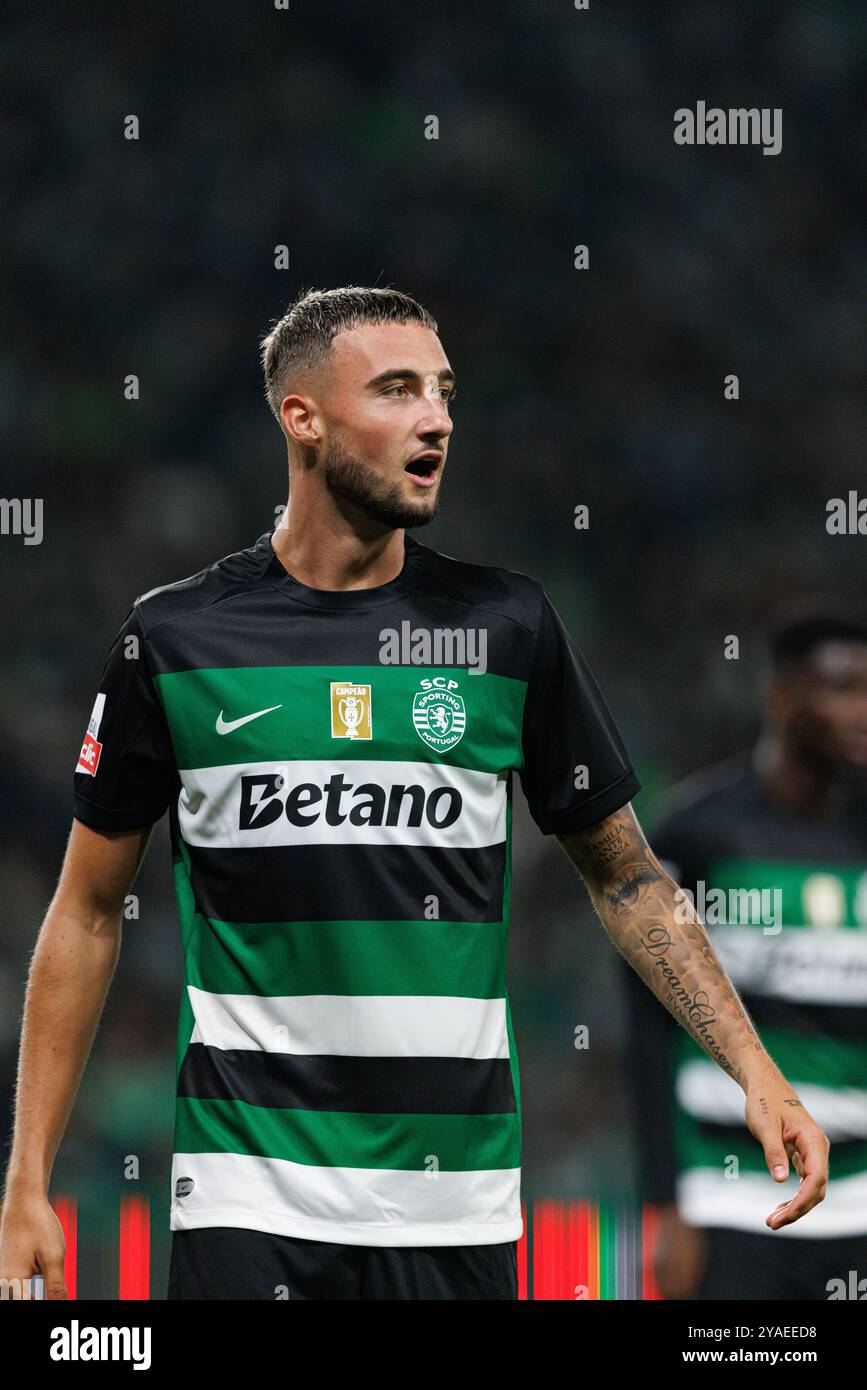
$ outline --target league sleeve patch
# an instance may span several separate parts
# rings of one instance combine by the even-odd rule
[[[95,775],[97,770],[103,745],[98,741],[98,735],[104,709],[106,697],[105,693],[100,692],[96,698],[76,767],[77,772]]]

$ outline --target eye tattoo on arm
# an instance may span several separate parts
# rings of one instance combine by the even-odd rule
[[[644,888],[651,884],[660,882],[661,876],[651,863],[645,861],[627,867],[607,893],[608,900],[614,912],[627,911],[637,904]]]

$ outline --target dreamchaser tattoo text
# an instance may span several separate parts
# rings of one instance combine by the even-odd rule
[[[651,922],[642,940],[642,946],[653,959],[655,967],[661,971],[667,987],[665,1001],[673,1013],[681,1015],[692,1033],[697,1036],[709,1052],[726,1071],[734,1075],[737,1069],[724,1052],[710,1030],[716,1019],[716,1013],[705,990],[699,989],[692,993],[686,989],[666,958],[666,954],[672,943],[672,938],[662,922]]]

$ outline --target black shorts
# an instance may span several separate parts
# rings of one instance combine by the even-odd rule
[[[856,1280],[867,1276],[867,1235],[828,1238],[785,1237],[711,1227],[704,1232],[707,1239],[707,1262],[695,1297],[699,1300],[828,1300],[832,1292],[840,1290],[840,1280],[847,1289],[854,1270]]]
[[[472,1246],[376,1247],[323,1242],[245,1229],[216,1227],[173,1232],[167,1300],[197,1300],[278,1299],[301,1300],[517,1300],[517,1241]]]

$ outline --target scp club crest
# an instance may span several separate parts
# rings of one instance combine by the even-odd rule
[[[466,711],[463,698],[457,693],[458,682],[443,676],[422,679],[413,701],[413,720],[416,731],[425,743],[434,750],[441,752],[449,750],[460,741],[466,726]]]

